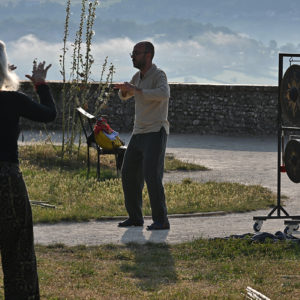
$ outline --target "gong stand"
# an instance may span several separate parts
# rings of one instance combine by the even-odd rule
[[[286,171],[286,167],[284,163],[285,158],[284,157],[284,138],[285,134],[299,132],[298,137],[300,141],[300,94],[298,95],[298,85],[300,93],[300,66],[292,63],[299,62],[300,54],[295,54],[279,53],[279,60],[278,83],[278,141],[277,181],[277,204],[270,212],[267,216],[259,216],[253,217],[254,222],[253,229],[256,231],[260,231],[263,221],[270,219],[292,219],[289,221],[285,221],[286,226],[285,233],[291,233],[289,229],[296,230],[299,228],[300,216],[295,216],[289,215],[287,211],[281,206],[281,173]],[[290,66],[283,77],[283,61],[284,57],[289,57]],[[300,149],[300,143],[297,144],[291,143],[289,149],[299,145]],[[299,101],[299,111],[296,102],[297,98]],[[300,151],[299,153],[299,164],[300,162]],[[289,174],[290,179],[295,182],[291,177]],[[283,100],[287,100],[287,102],[283,102]],[[284,105],[281,103],[287,103]]]

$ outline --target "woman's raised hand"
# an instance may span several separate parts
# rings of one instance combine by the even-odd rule
[[[24,75],[29,79],[35,84],[44,83],[47,75],[47,72],[51,66],[51,64],[49,64],[46,68],[45,65],[45,61],[41,62],[38,65],[37,63],[36,59],[33,63],[33,66],[32,75]]]

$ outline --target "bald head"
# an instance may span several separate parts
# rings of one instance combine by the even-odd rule
[[[147,53],[150,53],[151,55],[151,61],[153,58],[155,53],[154,46],[151,42],[147,41],[143,41],[138,43],[134,46],[139,46],[144,47],[145,50],[143,50]]]

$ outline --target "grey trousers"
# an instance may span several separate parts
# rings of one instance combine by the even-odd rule
[[[132,136],[126,151],[122,167],[122,182],[126,208],[130,219],[139,222],[143,222],[142,205],[142,191],[144,186],[144,182],[146,182],[148,190],[152,212],[152,218],[154,222],[164,223],[168,221],[164,189],[162,181],[163,177],[165,152],[166,149],[167,135],[165,130],[162,126],[161,131],[142,134],[137,134]]]

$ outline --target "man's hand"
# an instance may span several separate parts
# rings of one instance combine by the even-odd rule
[[[141,89],[138,88],[132,84],[128,83],[129,82],[125,82],[123,83],[114,85],[114,89],[119,89],[121,92],[123,96],[129,95],[132,96],[137,92],[141,92]]]

